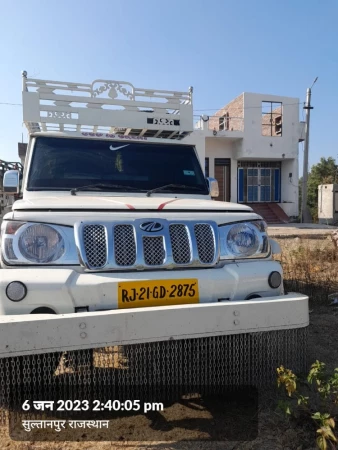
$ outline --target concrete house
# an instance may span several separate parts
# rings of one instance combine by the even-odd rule
[[[270,223],[287,222],[289,218],[298,216],[298,168],[299,142],[304,141],[305,131],[305,123],[299,120],[299,99],[272,95],[266,95],[251,93],[243,93],[221,109],[213,117],[201,116],[196,125],[196,130],[184,141],[190,141],[195,143],[201,162],[204,162],[206,176],[211,176],[218,180],[220,191],[218,200],[236,202],[250,205]]]

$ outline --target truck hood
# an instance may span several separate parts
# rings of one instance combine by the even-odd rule
[[[13,211],[56,211],[62,211],[69,210],[73,211],[104,210],[110,211],[115,210],[162,211],[160,210],[175,211],[223,211],[252,212],[251,208],[245,205],[216,201],[200,199],[169,197],[122,197],[100,196],[77,195],[75,196],[48,196],[17,201],[13,206]]]

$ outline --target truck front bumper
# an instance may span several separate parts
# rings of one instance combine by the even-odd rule
[[[138,344],[164,341],[185,340],[200,338],[268,332],[282,330],[305,329],[309,323],[308,297],[300,294],[290,293],[277,297],[270,297],[244,301],[239,301],[145,308],[52,315],[9,315],[0,317],[0,357],[51,352],[100,348],[110,346]]]
[[[82,273],[71,268],[53,267],[43,267],[4,269],[0,271],[0,315],[29,314],[39,307],[48,308],[58,314],[74,313],[80,308],[85,308],[89,311],[94,311],[118,309],[118,283],[133,282],[145,283],[150,280],[158,283],[171,281],[179,283],[185,283],[190,279],[198,280],[199,296],[199,304],[218,303],[222,301],[240,301],[254,295],[264,298],[277,297],[283,295],[283,285],[273,289],[268,282],[269,276],[273,271],[282,274],[282,269],[279,263],[271,260],[260,261],[236,263],[228,263],[220,268],[192,270],[165,270],[133,272]],[[18,281],[26,285],[27,293],[23,301],[13,302],[7,297],[6,290],[9,284],[14,281]],[[134,303],[136,307],[143,305],[140,301]]]
[[[74,375],[80,384],[96,380],[97,386],[107,383],[123,389],[132,383],[140,385],[146,380],[156,385],[155,377],[169,384],[181,383],[188,384],[263,384],[275,380],[276,368],[282,364],[298,372],[306,369],[307,332],[309,323],[308,297],[300,294],[290,293],[284,295],[282,286],[276,289],[269,288],[267,279],[272,271],[281,271],[280,264],[270,261],[260,263],[229,264],[220,269],[189,271],[189,277],[199,279],[200,303],[194,304],[117,309],[117,282],[149,279],[149,273],[117,274],[108,273],[92,274],[78,273],[70,269],[29,269],[1,270],[0,289],[1,302],[0,329],[0,374],[12,366],[17,368],[23,355],[26,368],[38,377],[40,368],[55,370],[62,355],[66,353],[69,360],[76,360],[78,365],[92,363],[92,370]],[[27,285],[27,296],[22,302],[12,302],[6,296],[6,288],[11,281],[21,281]],[[187,277],[187,271],[158,271],[155,276],[159,279],[178,279]],[[42,306],[53,308],[58,314],[29,314],[33,309]],[[117,353],[127,360],[126,368],[117,367],[115,363]],[[94,309],[85,312],[74,312],[75,308],[89,305]],[[261,295],[260,299],[243,300],[251,294]]]

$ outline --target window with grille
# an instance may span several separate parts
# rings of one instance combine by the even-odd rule
[[[262,127],[262,136],[278,137],[282,136],[282,102],[274,102],[262,101],[262,117],[261,121]]]
[[[223,116],[219,118],[219,130],[221,131],[225,130],[229,130],[229,121],[230,121],[229,117],[229,113],[227,111],[227,113],[223,115]]]

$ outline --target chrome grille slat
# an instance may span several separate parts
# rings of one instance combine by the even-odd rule
[[[210,263],[214,260],[215,252],[214,237],[212,229],[209,224],[200,223],[202,224],[195,224],[194,228],[197,244],[199,259],[204,263]]]
[[[115,225],[113,234],[114,234],[115,261],[118,266],[131,266],[135,264],[136,260],[136,246],[134,234],[134,227],[131,225],[123,224],[121,225]]]
[[[163,237],[161,236],[152,237],[144,236],[143,239],[143,244],[144,260],[147,265],[154,266],[163,265],[165,257],[165,251],[163,243]]]
[[[170,235],[172,250],[174,262],[177,264],[188,264],[191,260],[191,247],[188,232],[186,226],[183,224],[171,224],[169,227],[169,231]]]
[[[217,222],[211,221],[183,220],[185,221],[169,220],[160,218],[154,219],[145,218],[122,221],[80,222],[75,224],[75,238],[77,243],[80,261],[87,271],[114,270],[149,270],[153,268],[172,269],[184,266],[188,268],[209,267],[215,266],[219,260],[220,246]]]
[[[83,239],[87,260],[90,267],[95,268],[100,268],[104,267],[107,261],[106,231],[104,225],[85,225],[83,229]]]

